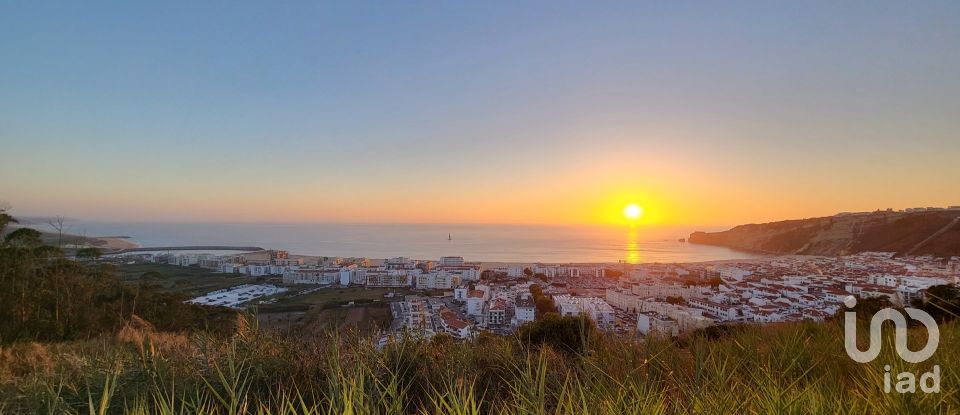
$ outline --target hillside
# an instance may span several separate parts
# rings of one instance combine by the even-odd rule
[[[723,246],[735,249],[781,254],[827,255],[843,255],[869,251],[895,252],[899,254],[950,256],[960,256],[960,210],[939,210],[919,212],[901,212],[881,211],[766,223],[741,225],[722,232],[695,232],[689,236],[689,242],[694,243]]]
[[[133,242],[126,236],[86,236],[67,233],[59,234],[53,231],[45,230],[35,223],[24,225],[14,224],[0,232],[0,236],[4,236],[13,231],[20,228],[28,228],[37,230],[40,234],[41,242],[47,245],[64,247],[68,251],[77,247],[91,247],[98,248],[106,252],[139,247],[137,243]]]

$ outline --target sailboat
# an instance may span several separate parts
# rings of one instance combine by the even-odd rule
[[[452,241],[452,234],[448,233],[448,241]]]

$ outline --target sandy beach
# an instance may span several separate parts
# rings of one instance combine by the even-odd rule
[[[75,246],[82,247],[94,247],[99,248],[106,252],[116,251],[124,249],[137,248],[141,245],[133,241],[127,236],[86,236],[67,233],[58,234],[54,232],[33,228],[41,232],[41,239],[47,244],[54,245],[61,244],[65,247]]]
[[[106,251],[114,251],[133,248],[139,248],[140,244],[134,242],[127,237],[121,236],[110,236],[106,237],[93,237],[88,239],[92,240],[92,245],[105,250]]]

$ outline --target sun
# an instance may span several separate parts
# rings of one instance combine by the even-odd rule
[[[625,206],[623,210],[623,213],[626,218],[630,220],[635,220],[641,217],[643,213],[643,209],[636,204],[631,203]]]

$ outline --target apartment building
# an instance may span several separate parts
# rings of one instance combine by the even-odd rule
[[[679,326],[675,320],[667,316],[658,313],[650,312],[642,312],[637,314],[637,331],[644,335],[651,335],[658,334],[670,336],[677,336],[680,332]]]
[[[415,285],[417,289],[428,289],[432,290],[441,289],[451,289],[454,285],[454,279],[452,274],[441,272],[433,272],[422,274],[416,276],[416,283]]]
[[[480,290],[472,290],[467,294],[466,303],[466,311],[469,316],[483,316],[483,310],[487,296],[485,292]]]
[[[596,297],[574,297],[567,295],[554,296],[554,300],[558,311],[562,316],[574,316],[585,315],[591,318],[599,329],[612,329],[615,324],[615,313],[613,309],[607,302],[600,298]]]
[[[438,266],[452,266],[454,267],[463,266],[465,262],[463,256],[442,256],[438,262]]]
[[[515,303],[515,308],[514,325],[519,326],[527,322],[535,321],[536,317],[536,306],[531,296],[518,298]]]
[[[506,319],[507,311],[507,305],[506,301],[500,298],[496,298],[489,303],[486,315],[486,327],[499,327],[504,326],[507,321]]]
[[[409,295],[405,297],[407,313],[407,327],[415,331],[419,330],[424,331],[432,329],[430,318],[431,315],[427,301],[422,297],[413,295]]]

